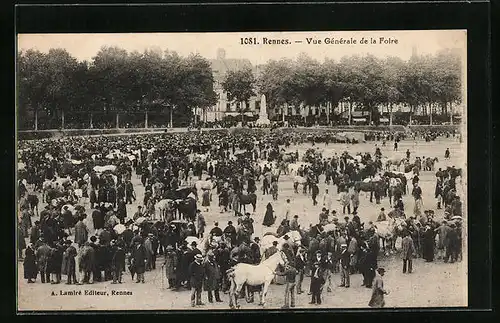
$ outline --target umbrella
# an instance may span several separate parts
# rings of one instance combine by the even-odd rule
[[[275,237],[277,237],[277,234],[272,232],[268,232],[266,233],[262,236],[271,235]]]
[[[462,217],[460,216],[454,216],[450,219],[453,220],[462,220]]]
[[[126,228],[123,224],[119,224],[114,227],[114,231],[118,234],[122,234],[126,229]]]
[[[71,160],[71,163],[75,165],[79,165],[83,163],[81,160]]]
[[[196,242],[198,246],[199,242],[199,239],[193,236],[189,236],[185,238],[185,241],[188,242],[188,245],[191,245],[192,242]]]
[[[146,218],[144,217],[139,217],[135,222],[136,224],[140,224],[144,222],[145,220],[146,222]]]

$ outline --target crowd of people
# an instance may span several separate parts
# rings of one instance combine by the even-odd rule
[[[412,259],[417,256],[429,262],[439,259],[452,262],[460,260],[462,251],[461,204],[454,185],[460,170],[440,168],[436,174],[436,197],[445,209],[445,221],[436,221],[433,211],[421,208],[422,191],[417,180],[423,164],[409,163],[413,172],[411,194],[415,202],[413,212],[405,211],[402,196],[406,193],[400,182],[392,183],[397,177],[382,172],[380,147],[372,156],[367,152],[358,160],[347,153],[326,158],[313,150],[302,156],[307,162],[298,168],[297,175],[304,178],[303,193],[312,196],[313,205],[324,204],[317,223],[307,227],[299,226],[299,215],[290,208],[290,200],[286,201],[285,212],[276,231],[256,236],[252,214],[241,210],[242,205],[252,204],[252,194],[272,195],[274,200],[278,200],[280,170],[288,172],[288,158],[299,160],[298,152],[286,155],[284,148],[310,140],[307,133],[253,130],[234,132],[225,130],[155,135],[108,137],[87,137],[19,142],[19,211],[18,242],[19,258],[23,259],[24,279],[33,284],[39,276],[41,283],[59,284],[65,279],[65,284],[90,284],[96,282],[123,283],[122,274],[128,271],[136,283],[145,283],[148,278],[147,272],[155,270],[159,259],[169,290],[191,289],[191,306],[202,305],[201,292],[205,288],[209,302],[221,302],[221,294],[228,291],[232,281],[225,273],[238,263],[258,264],[280,251],[287,256],[287,265],[278,270],[277,281],[284,276],[285,290],[285,308],[295,306],[295,294],[306,292],[311,295],[311,304],[321,304],[324,286],[328,294],[333,288],[335,274],[339,274],[339,287],[350,288],[350,275],[362,274],[364,286],[373,290],[369,306],[378,307],[384,306],[383,268],[378,267],[382,223],[400,220],[397,226],[391,226],[391,234],[400,238],[404,272],[413,272]],[[376,221],[363,224],[358,214],[359,194],[366,186],[377,202],[386,196],[394,197],[393,209],[386,215],[383,207]],[[236,216],[223,227],[216,220],[211,230],[205,234],[207,223],[204,214],[213,204],[217,201],[221,213],[230,212]],[[398,142],[408,136],[402,132],[365,135],[365,140]],[[278,217],[269,203],[262,224],[271,231]],[[249,286],[240,295],[252,303],[254,294],[261,287]],[[323,175],[329,188],[319,200],[319,178]],[[145,193],[140,198],[137,194],[133,176],[139,177]],[[284,242],[275,241],[269,246],[263,246],[260,241],[270,234]],[[333,210],[335,187],[344,210]],[[158,205],[163,200],[175,201],[166,205],[163,216],[158,216]],[[200,182],[211,181],[212,187],[199,190],[196,186]],[[314,140],[327,143],[331,132],[326,132]],[[445,133],[425,133],[424,137],[433,138],[450,135]],[[303,282],[305,276],[311,277],[309,289],[304,291]],[[139,205],[132,215],[126,204]],[[381,191],[375,183],[388,182]],[[292,232],[299,232],[300,239],[294,241]],[[37,209],[40,202],[46,205],[41,211]],[[90,209],[86,210],[82,201],[87,201]],[[256,188],[262,180],[262,193]]]

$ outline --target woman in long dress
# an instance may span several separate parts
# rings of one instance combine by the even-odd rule
[[[207,212],[210,205],[210,194],[209,190],[204,190],[202,196],[202,207],[204,207]]]
[[[430,226],[425,226],[425,231],[423,235],[423,258],[424,258],[426,262],[432,262],[434,259],[435,236],[434,230],[432,230]]]
[[[266,211],[263,222],[263,225],[268,227],[272,226],[275,222],[275,219],[273,207],[272,207],[271,203],[268,203],[266,207]]]
[[[36,263],[35,252],[33,248],[33,245],[30,243],[27,247],[25,251],[24,266],[24,278],[27,279],[28,284],[29,283],[34,283],[38,272],[38,267],[37,269]]]
[[[385,269],[381,267],[377,269],[377,272],[372,284],[372,295],[368,305],[371,307],[376,308],[381,308],[385,306],[384,294],[385,295],[389,294],[388,293],[384,288],[383,280],[382,277],[383,277],[385,273]]]

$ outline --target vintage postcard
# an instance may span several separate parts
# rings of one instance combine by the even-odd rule
[[[417,30],[413,31],[367,31],[215,33],[18,34],[17,43],[17,257],[17,307],[20,312],[42,311],[295,309],[467,307],[467,103],[466,90],[467,34],[465,30]]]

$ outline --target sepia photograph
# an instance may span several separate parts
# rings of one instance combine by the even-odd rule
[[[467,30],[460,30],[155,33],[21,33],[17,35],[16,96],[17,311],[22,312],[52,311],[209,310],[267,310],[463,307],[468,306],[467,211]]]

